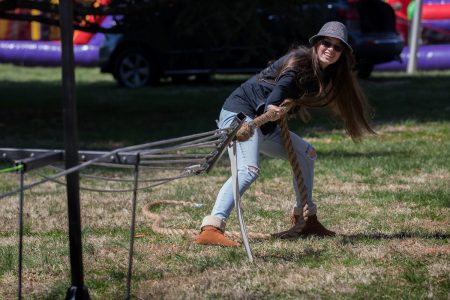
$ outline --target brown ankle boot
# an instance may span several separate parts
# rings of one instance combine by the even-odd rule
[[[272,234],[272,237],[282,239],[293,239],[305,237],[313,235],[320,237],[331,236],[335,236],[336,233],[325,228],[318,220],[316,215],[312,215],[307,217],[307,222],[306,220],[305,226],[301,226],[300,216],[295,214],[291,216],[291,221],[293,225],[290,229],[277,233]]]
[[[195,243],[203,245],[216,245],[228,247],[235,247],[240,245],[236,242],[228,238],[224,235],[226,224],[226,220],[217,216],[209,215],[204,218],[201,227],[201,231],[200,235],[196,238]]]
[[[203,245],[216,245],[228,247],[235,247],[239,246],[239,243],[227,238],[224,234],[224,232],[217,228],[213,226],[209,225],[202,227],[200,235],[196,238],[195,243]]]
[[[299,215],[292,215],[291,217],[291,221],[292,227],[285,231],[280,232],[272,234],[273,239],[274,238],[285,239],[291,239],[298,238],[300,237],[302,232],[306,225],[305,220],[301,220]]]
[[[307,220],[305,228],[302,230],[301,235],[303,236],[307,236],[312,235],[320,237],[330,236],[334,236],[337,234],[336,233],[332,231],[327,229],[318,221],[317,216],[318,215],[310,215]]]

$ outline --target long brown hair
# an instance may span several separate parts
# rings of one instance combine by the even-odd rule
[[[344,127],[347,133],[353,140],[357,140],[362,137],[365,133],[375,133],[369,122],[369,114],[371,110],[366,97],[361,88],[352,70],[355,62],[354,57],[347,48],[342,52],[338,61],[322,70],[320,66],[317,51],[317,47],[307,48],[301,46],[293,49],[288,53],[288,57],[285,62],[279,69],[277,73],[277,78],[289,70],[294,70],[297,74],[298,85],[302,92],[297,99],[293,99],[298,103],[298,112],[302,120],[306,122],[311,118],[307,108],[313,108],[326,107],[343,122]]]

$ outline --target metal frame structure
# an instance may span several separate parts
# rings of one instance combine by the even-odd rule
[[[81,231],[80,200],[80,182],[79,171],[84,168],[95,163],[134,165],[133,208],[132,213],[130,247],[129,252],[129,269],[128,273],[126,299],[130,298],[130,291],[134,236],[134,227],[139,176],[139,170],[146,156],[151,160],[151,156],[161,152],[156,147],[165,143],[159,142],[129,147],[106,152],[79,151],[75,75],[75,71],[73,43],[73,20],[74,10],[72,0],[60,0],[59,7],[62,54],[63,115],[64,131],[64,150],[22,149],[0,149],[0,157],[14,161],[20,174],[20,189],[0,195],[0,199],[15,194],[19,194],[19,277],[18,298],[22,299],[22,260],[23,238],[23,213],[24,191],[47,181],[55,181],[61,176],[66,176],[66,189],[68,208],[70,260],[71,274],[71,284],[66,294],[66,299],[90,299],[89,291],[84,282]],[[232,141],[243,121],[245,116],[239,115],[236,120],[234,129],[227,133],[227,138],[222,141],[217,151],[202,164],[197,164],[186,169],[187,175],[193,175],[209,171]],[[24,185],[24,173],[56,162],[65,162],[65,169],[40,181]],[[239,189],[235,187],[236,204],[242,237],[249,259],[253,260],[244,225],[240,208],[240,200]],[[204,147],[213,146],[207,139],[203,144],[197,145]],[[232,165],[235,171],[236,157],[232,155]],[[166,160],[166,164],[181,161],[176,159]],[[237,172],[233,171],[234,180],[237,184]],[[189,143],[185,143],[185,147],[190,147]],[[166,180],[157,184],[161,184],[171,180]],[[179,142],[179,140],[171,140],[171,142]],[[154,149],[148,150],[149,147]]]
[[[25,173],[55,164],[66,162],[66,151],[60,150],[0,148],[0,158],[14,163],[20,175],[20,188],[0,195],[0,199],[15,194],[19,194],[19,251],[18,294],[20,300],[22,293],[22,288],[23,213],[24,191],[48,181],[57,181],[61,177],[66,176],[66,185],[69,186],[68,175],[78,172],[92,165],[109,166],[126,166],[134,169],[132,190],[89,190],[111,192],[132,191],[132,212],[130,228],[130,237],[126,299],[130,298],[131,288],[132,268],[137,197],[140,182],[139,171],[146,168],[153,169],[157,168],[162,169],[176,165],[182,176],[179,176],[156,180],[153,184],[144,188],[150,188],[177,179],[209,172],[221,157],[227,148],[230,148],[232,177],[234,182],[235,202],[241,231],[241,235],[249,260],[253,262],[253,257],[249,243],[240,205],[240,198],[237,173],[236,142],[235,137],[245,118],[244,114],[239,114],[235,119],[230,128],[217,130],[189,136],[127,147],[108,152],[102,151],[78,151],[76,159],[82,163],[70,167],[66,165],[66,169],[57,169],[58,173],[48,176],[43,175],[44,179],[25,185],[24,180]],[[76,260],[82,259],[82,253],[71,251],[72,286],[68,290],[66,299],[89,299],[88,289],[84,286],[82,263]],[[208,153],[194,154],[191,151],[209,149]],[[81,240],[81,223],[76,224]],[[182,154],[183,150],[191,153]],[[81,243],[78,250],[81,251]]]

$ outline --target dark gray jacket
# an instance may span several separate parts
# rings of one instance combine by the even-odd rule
[[[239,87],[232,92],[223,105],[223,109],[234,112],[242,112],[249,117],[253,118],[268,110],[268,105],[279,105],[287,98],[297,98],[301,92],[297,84],[297,73],[294,71],[288,71],[283,74],[276,81],[276,73],[278,69],[284,62],[287,58],[287,54],[273,63],[258,74],[250,78]]]

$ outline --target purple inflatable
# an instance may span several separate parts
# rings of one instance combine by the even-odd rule
[[[432,30],[437,30],[441,29],[447,31],[449,34],[450,32],[450,19],[445,19],[443,20],[422,20],[421,22],[423,26]]]
[[[60,65],[61,59],[61,44],[58,42],[32,41],[0,41],[0,62],[4,63],[5,62],[29,66],[56,66]],[[74,57],[76,65],[83,66],[93,66],[97,65],[99,58],[99,45],[74,45]]]
[[[446,44],[444,45],[423,45],[419,47],[418,53],[417,65],[417,69],[422,70],[431,70],[446,69],[450,69],[450,44]],[[409,56],[409,47],[405,47],[401,53],[401,57],[402,61],[394,61],[387,63],[380,64],[375,66],[375,70],[406,70],[408,62]]]
[[[22,41],[0,40],[0,63],[12,63],[20,65],[33,66],[59,66],[61,63],[61,46],[60,42],[42,41]],[[100,33],[96,33],[91,39],[88,44],[82,45],[74,45],[74,56],[75,64],[79,66],[97,66],[99,59],[99,48],[104,39],[104,35]],[[112,17],[108,17],[103,21],[102,26],[108,28],[112,23]]]
[[[423,0],[423,4],[430,4],[434,5],[435,4],[450,4],[450,0]]]

